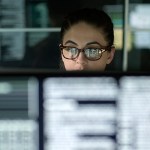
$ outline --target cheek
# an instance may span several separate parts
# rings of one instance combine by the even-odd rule
[[[106,67],[107,61],[107,59],[106,58],[102,58],[99,60],[94,62],[94,61],[89,62],[89,69],[91,70],[95,70],[104,71]]]
[[[65,69],[68,70],[72,70],[74,67],[74,61],[66,59],[62,57],[62,58],[64,65]]]
[[[105,70],[106,64],[104,63],[97,62],[96,64],[95,62],[93,66],[93,64],[89,65],[89,70],[103,71]]]

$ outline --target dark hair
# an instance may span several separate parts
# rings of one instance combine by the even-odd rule
[[[104,11],[96,9],[97,8],[85,8],[74,11],[65,17],[61,27],[60,37],[61,41],[62,42],[65,32],[70,29],[72,25],[76,24],[82,21],[91,25],[95,27],[100,28],[103,32],[105,36],[105,38],[108,42],[108,46],[112,46],[114,42],[114,35],[113,24],[111,19]]]

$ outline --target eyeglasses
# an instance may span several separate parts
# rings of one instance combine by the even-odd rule
[[[59,46],[62,53],[62,56],[67,59],[72,59],[70,60],[76,59],[79,55],[80,52],[84,52],[85,57],[89,60],[91,61],[95,61],[100,59],[102,57],[102,53],[108,50],[111,46],[104,47],[100,48],[86,48],[80,49],[75,47],[69,46],[63,46],[61,43]]]

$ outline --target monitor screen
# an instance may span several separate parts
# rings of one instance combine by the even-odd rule
[[[149,140],[150,132],[150,73],[95,73],[63,72],[46,72],[24,73],[10,73],[6,75],[0,73],[0,149],[15,150],[21,149],[24,150],[92,150],[149,150],[150,148]]]
[[[37,82],[35,79],[28,76],[22,76],[22,77],[15,75],[14,76],[7,74],[9,75],[0,75],[0,150],[39,150],[39,144],[38,146],[39,141],[38,136],[39,138],[39,124],[37,120],[38,118],[38,91]]]
[[[150,76],[140,75],[127,75],[123,74],[119,77],[115,75],[111,74],[107,75],[102,75],[98,74],[100,75],[94,76],[60,77],[50,77],[46,78],[43,82],[44,96],[44,103],[43,107],[44,111],[44,133],[45,139],[44,144],[45,150],[61,150],[59,149],[68,150],[117,150],[146,150],[150,149],[149,139],[150,133]]]

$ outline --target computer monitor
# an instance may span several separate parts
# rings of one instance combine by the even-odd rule
[[[0,131],[0,148],[3,149],[12,150],[11,147],[15,150],[19,148],[27,150],[98,150],[146,150],[150,149],[149,139],[150,131],[150,73],[113,73],[107,72],[103,73],[97,72],[53,72],[31,72],[0,73]]]
[[[0,150],[31,150],[39,150],[39,132],[38,111],[38,105],[39,101],[38,94],[38,87],[37,85],[38,81],[34,78],[27,75],[22,75],[21,77],[19,73],[14,74],[0,73]]]
[[[118,74],[104,74],[96,73],[98,74],[84,75],[76,75],[53,77],[48,77],[43,80],[44,101],[43,105],[44,125],[44,134],[45,138],[44,145],[45,150],[98,150],[146,150],[150,149],[149,139],[150,133],[150,76],[145,74],[124,74],[126,73]]]

